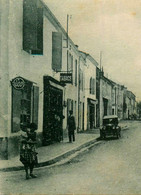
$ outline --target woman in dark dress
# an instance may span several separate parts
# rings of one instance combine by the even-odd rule
[[[22,135],[22,137],[20,149],[20,160],[23,164],[25,169],[26,175],[26,179],[29,179],[29,176],[32,177],[32,178],[36,178],[37,176],[33,174],[33,171],[34,167],[37,163],[37,155],[36,148],[35,146],[37,142],[36,141],[36,134],[35,130],[37,130],[37,125],[34,123],[32,123],[28,125],[26,130],[25,131],[25,135]],[[29,169],[30,171],[30,176],[28,172],[28,171]]]

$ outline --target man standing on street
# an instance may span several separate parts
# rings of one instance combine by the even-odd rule
[[[76,128],[75,121],[75,119],[73,115],[73,111],[71,110],[70,109],[69,114],[70,114],[67,120],[68,130],[69,142],[72,142],[72,138],[74,143],[75,140],[75,136],[74,132]]]

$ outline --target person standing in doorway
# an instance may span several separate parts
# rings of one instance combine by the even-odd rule
[[[69,116],[67,120],[67,121],[68,130],[69,142],[72,142],[72,139],[74,143],[75,139],[75,130],[76,128],[75,119],[73,115],[73,111],[71,109],[69,112]]]

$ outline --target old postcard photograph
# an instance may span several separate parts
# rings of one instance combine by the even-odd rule
[[[0,0],[0,194],[5,195],[11,194],[50,195],[68,194],[85,195],[108,195],[112,194],[127,195],[141,195],[141,74],[141,0]]]

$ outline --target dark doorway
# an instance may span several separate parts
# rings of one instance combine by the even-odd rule
[[[93,129],[95,126],[95,109],[94,105],[91,104],[90,107],[90,129]]]
[[[108,99],[103,98],[103,102],[104,110],[104,116],[107,116],[108,110]]]
[[[61,141],[63,138],[63,103],[62,105],[63,99],[63,90],[57,88],[53,86],[51,86],[49,80],[44,79],[44,107],[43,126],[43,145],[48,145],[55,142]]]

